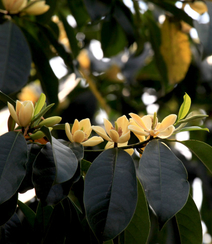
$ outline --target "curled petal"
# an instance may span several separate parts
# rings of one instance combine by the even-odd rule
[[[108,135],[110,134],[110,130],[114,127],[113,126],[110,121],[109,121],[106,119],[104,119],[104,123],[105,129]]]
[[[149,130],[149,127],[147,127],[141,117],[136,114],[132,113],[128,114],[132,117],[138,126],[147,131]],[[151,129],[151,126],[150,127]]]
[[[90,120],[89,118],[85,119],[84,119],[79,122],[79,129],[84,131],[87,137],[87,139],[90,135],[92,130]]]
[[[17,124],[19,124],[18,118],[15,110],[13,105],[12,104],[8,102],[9,103],[7,103],[10,114]]]
[[[109,136],[108,136],[103,128],[99,126],[92,126],[92,128],[97,134],[103,138],[108,141],[112,141],[110,137],[109,139]]]
[[[125,133],[129,130],[128,129],[129,121],[125,115],[124,115],[120,117],[119,117],[116,122],[117,122],[118,127],[121,127],[124,134]]]
[[[169,128],[169,126],[174,124],[177,118],[177,115],[174,114],[170,114],[170,115],[164,118],[161,123],[158,129],[160,131],[164,131],[168,126]]]
[[[104,141],[102,137],[96,136],[94,136],[90,138],[84,142],[80,143],[84,146],[95,146],[99,144]]]
[[[72,132],[71,130],[72,134],[73,136],[76,131],[81,129],[79,126],[79,122],[76,118],[75,120],[72,127]]]
[[[85,137],[85,133],[81,130],[79,130],[75,131],[75,133],[73,135],[73,141],[78,143],[82,143],[84,141]]]
[[[128,127],[130,131],[131,131],[136,134],[144,136],[148,136],[149,134],[150,133],[146,132],[139,127],[138,126],[130,125]]]
[[[171,124],[168,128],[158,134],[158,137],[161,138],[166,138],[170,137],[173,133],[175,129],[176,128],[172,125]]]
[[[73,142],[73,138],[71,132],[70,131],[70,127],[69,123],[65,123],[65,131],[66,135],[71,142]]]
[[[130,130],[128,130],[128,132],[124,134],[119,138],[118,143],[125,143],[129,141],[130,137]]]
[[[119,135],[117,131],[113,129],[109,131],[109,135],[112,140],[113,141],[117,143],[118,143],[119,137]]]

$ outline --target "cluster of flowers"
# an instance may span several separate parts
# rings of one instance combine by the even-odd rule
[[[104,119],[104,128],[100,126],[92,126],[89,118],[78,121],[76,118],[71,128],[69,123],[65,123],[65,131],[68,138],[71,142],[76,142],[81,144],[84,146],[95,146],[101,143],[104,139],[109,142],[105,145],[105,149],[115,147],[113,146],[121,147],[126,146],[130,138],[130,132],[132,131],[139,140],[141,142],[147,140],[151,137],[167,138],[171,136],[175,129],[174,124],[178,115],[172,114],[164,118],[160,124],[158,121],[157,114],[151,115],[146,115],[142,117],[134,113],[130,113],[131,118],[129,119],[124,115],[117,119],[114,126],[108,119]],[[31,101],[23,101],[25,102],[16,101],[16,108],[8,102],[8,107],[12,118],[22,129],[39,128],[44,125],[50,127],[60,122],[62,118],[58,116],[54,116],[46,119],[38,118],[42,113],[45,100],[45,96],[43,93],[35,106]],[[29,134],[31,139],[46,136],[38,130],[33,133]],[[90,136],[93,129],[99,136]],[[129,154],[133,154],[133,149],[127,149]],[[37,118],[38,122],[34,123]]]
[[[36,15],[40,15],[44,13],[49,10],[49,5],[47,5],[45,0],[29,0],[31,1],[23,0],[2,0],[2,2],[8,14],[21,14]]]

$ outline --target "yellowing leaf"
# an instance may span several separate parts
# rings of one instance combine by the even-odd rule
[[[168,77],[170,85],[171,84],[175,84],[180,82],[185,76],[188,70],[191,60],[191,53],[188,35],[182,32],[181,29],[180,23],[172,20],[168,18],[166,18],[166,19],[162,25],[161,30],[161,45],[160,50],[166,64],[168,72]]]

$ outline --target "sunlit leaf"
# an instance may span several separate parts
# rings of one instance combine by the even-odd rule
[[[191,196],[190,195],[187,202],[185,205],[175,216],[177,224],[181,242],[181,244],[186,244],[190,243],[195,244],[201,244],[202,242],[202,228],[200,214]]]
[[[115,149],[109,149],[100,154],[94,161],[88,171],[85,178],[84,201],[86,212],[86,214],[89,224],[97,237],[101,240],[106,241],[112,239],[122,232],[128,225],[134,213],[137,201],[137,182],[134,163],[129,154],[122,150]]]
[[[167,17],[166,18],[166,19],[162,25],[161,30],[161,38],[162,42],[161,47],[161,53],[165,61],[167,67],[168,73],[169,83],[171,84],[175,84],[180,82],[185,76],[188,70],[191,60],[191,51],[190,46],[189,39],[188,35],[182,32],[180,28],[180,23],[173,20]]]
[[[171,218],[179,211],[180,211],[186,202],[188,197],[189,191],[189,184],[187,180],[187,173],[185,168],[181,161],[177,158],[173,152],[163,143],[158,140],[152,140],[147,145],[140,160],[138,170],[139,178],[144,188],[147,199],[150,205],[157,217],[161,228],[170,218]]]
[[[147,243],[148,235],[149,237],[150,227],[150,223],[148,206],[146,200],[145,194],[142,186],[138,180],[138,197],[137,206],[133,217],[130,223],[124,232],[124,243],[127,244],[136,244]]]
[[[190,109],[191,104],[191,100],[188,94],[186,92],[185,95],[183,97],[184,101],[183,99],[183,103],[182,103],[178,113],[178,119],[176,120],[180,120],[182,119],[186,116]]]

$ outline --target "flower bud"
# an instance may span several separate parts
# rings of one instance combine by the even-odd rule
[[[54,125],[59,123],[62,119],[61,117],[57,116],[53,116],[51,117],[50,117],[46,119],[45,119],[39,123],[39,125],[40,127],[46,125],[44,126],[50,127]]]
[[[30,1],[26,7],[22,10],[22,12],[30,15],[40,15],[44,13],[49,10],[49,5],[46,5],[45,1],[39,1],[33,0],[31,1]]]
[[[27,0],[2,0],[2,2],[6,10],[11,14],[15,14],[21,11],[21,9],[23,9],[27,4]]]
[[[12,117],[19,126],[24,127],[25,127],[30,124],[31,121],[34,114],[34,106],[32,102],[33,101],[27,101],[21,102],[18,100],[17,99],[16,105],[16,109],[14,109],[13,105],[8,102],[8,108]]]

